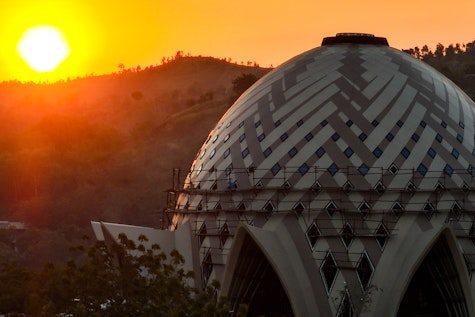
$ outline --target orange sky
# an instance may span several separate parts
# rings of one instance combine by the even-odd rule
[[[358,1],[342,0],[328,1],[302,0],[287,1],[223,0],[136,0],[130,1],[114,0],[17,0],[2,2],[0,13],[0,80],[54,80],[93,74],[103,74],[117,71],[120,63],[130,67],[160,64],[162,57],[173,56],[179,50],[195,55],[219,57],[229,57],[238,62],[256,61],[262,66],[276,66],[299,53],[320,45],[323,36],[332,36],[339,32],[362,32],[387,37],[391,46],[399,49],[427,45],[434,48],[436,44],[465,43],[475,40],[474,0],[430,1],[421,0],[415,1],[402,0],[396,1],[377,0]],[[16,53],[16,43],[25,29],[36,24],[54,25],[63,31],[71,46],[71,55],[59,68],[50,73],[39,74],[29,69]]]

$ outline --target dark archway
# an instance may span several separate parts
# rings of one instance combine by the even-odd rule
[[[401,303],[398,312],[397,317],[436,317],[455,316],[460,317],[469,315],[458,272],[448,243],[445,237],[441,237],[435,244],[414,275]]]
[[[237,264],[232,278],[230,290],[228,296],[233,306],[234,311],[237,311],[239,305],[244,304],[248,305],[248,317],[256,317],[260,316],[273,317],[294,317],[292,309],[288,298],[277,275],[273,269],[265,256],[254,241],[247,235],[243,242],[239,255]]]

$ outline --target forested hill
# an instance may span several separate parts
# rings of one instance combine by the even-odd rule
[[[208,57],[184,57],[180,56],[162,65],[143,69],[123,69],[117,74],[89,77],[50,84],[7,82],[0,84],[0,215],[0,221],[18,221],[27,223],[29,229],[13,234],[0,229],[0,260],[18,258],[31,265],[39,265],[48,260],[65,260],[68,256],[68,248],[85,233],[90,233],[90,219],[153,226],[160,226],[160,213],[166,204],[165,190],[172,186],[172,167],[187,168],[209,132],[236,97],[236,91],[243,82],[235,79],[256,79],[270,70],[255,66],[243,66]]]
[[[405,50],[402,50],[429,64],[449,78],[465,91],[472,99],[475,99],[475,41],[464,44],[452,44],[445,46],[441,43],[437,44],[433,50],[426,45],[424,45],[420,48],[416,46],[416,47]]]

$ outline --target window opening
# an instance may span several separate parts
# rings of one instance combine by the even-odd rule
[[[309,227],[306,232],[307,241],[309,242],[310,246],[312,249],[313,250],[321,234],[315,222],[312,222],[312,223]]]
[[[331,251],[328,251],[322,263],[320,270],[321,275],[323,279],[327,292],[328,293],[330,293],[330,291],[336,278],[338,271],[338,269],[336,263],[332,254]]]
[[[387,229],[384,225],[385,224],[381,223],[376,231],[376,239],[381,249],[383,249],[386,243],[389,238],[389,233]]]
[[[342,230],[340,234],[342,240],[346,248],[348,249],[352,240],[354,236],[354,232],[352,228],[349,223],[346,223]]]
[[[220,230],[219,237],[221,244],[222,248],[224,246],[226,242],[230,235],[229,227],[228,227],[227,223],[224,223],[224,224]]]
[[[360,282],[363,289],[366,289],[369,285],[370,280],[373,272],[374,270],[373,266],[366,252],[367,251],[364,251],[361,256],[361,257],[357,266],[357,274]]]

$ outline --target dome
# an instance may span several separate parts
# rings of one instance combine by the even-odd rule
[[[395,315],[418,311],[422,313],[464,316],[475,313],[472,297],[474,286],[469,278],[475,267],[474,177],[475,173],[474,122],[474,104],[455,84],[425,63],[389,46],[386,39],[367,34],[341,33],[323,40],[322,45],[295,57],[264,76],[243,94],[220,119],[197,154],[173,208],[169,210],[172,230],[188,225],[197,239],[191,243],[203,287],[212,279],[220,280],[234,310],[240,302],[248,305],[252,316],[281,314],[291,316],[348,316],[365,312],[366,316]],[[278,300],[270,301],[256,294],[265,294]],[[443,276],[458,276],[450,281]],[[424,304],[414,298],[424,298]]]
[[[471,277],[475,268],[475,195],[474,104],[456,85],[429,66],[405,53],[389,47],[386,39],[367,34],[341,33],[324,39],[321,46],[295,57],[263,77],[242,95],[220,119],[200,149],[182,186],[177,186],[169,192],[167,214],[171,227],[154,234],[153,241],[167,248],[177,248],[196,273],[195,284],[205,289],[211,280],[218,280],[222,286],[221,293],[230,300],[231,316],[244,303],[248,308],[248,316],[452,316],[475,316],[475,280]],[[94,227],[99,237],[116,236],[117,225],[95,223]],[[134,232],[121,225],[120,230]]]
[[[231,186],[243,189],[276,187],[309,188],[313,186],[373,188],[380,186],[397,189],[413,186],[418,188],[433,189],[438,185],[446,187],[471,186],[475,172],[474,129],[474,103],[452,82],[429,66],[405,53],[389,47],[385,39],[359,34],[339,34],[335,37],[324,39],[322,46],[299,55],[276,69],[260,80],[241,96],[219,121],[206,140],[193,163],[187,182],[205,190],[224,190]],[[191,207],[200,201],[187,201]],[[383,183],[380,175],[387,176]]]

